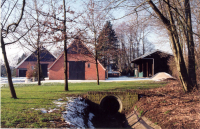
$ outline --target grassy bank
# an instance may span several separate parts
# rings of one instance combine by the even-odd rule
[[[56,100],[60,98],[66,99],[66,96],[85,94],[89,91],[115,91],[119,90],[121,91],[129,89],[144,89],[160,87],[166,85],[165,83],[156,83],[148,81],[143,81],[141,82],[103,82],[98,86],[94,83],[69,83],[69,91],[67,92],[64,91],[64,84],[58,83],[52,83],[44,84],[41,86],[33,85],[25,85],[19,84],[15,86],[15,88],[18,99],[14,99],[10,98],[10,92],[8,87],[1,88],[1,127],[14,127],[21,128],[19,127],[28,128],[56,127],[50,121],[57,119],[60,119],[61,112],[64,108],[59,111],[52,113],[41,113],[41,111],[31,109],[33,108],[36,109],[43,108],[47,109],[51,108],[51,109],[56,107],[52,101]]]

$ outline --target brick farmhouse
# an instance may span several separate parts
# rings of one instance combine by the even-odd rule
[[[93,54],[92,53],[84,43],[78,38],[77,38],[72,41],[72,43],[68,46],[67,51],[68,60],[67,58],[68,65],[68,79],[71,80],[95,80],[97,79],[96,68],[95,59]],[[49,68],[49,80],[64,80],[64,51],[55,61]],[[106,70],[98,61],[99,79],[101,80],[105,80],[106,76]]]
[[[35,51],[29,55],[16,66],[16,76],[19,77],[26,77],[26,75],[27,67],[31,67],[33,70],[37,63],[37,50]],[[40,51],[40,61],[42,72],[44,77],[48,77],[48,67],[56,60],[55,56],[52,55],[49,51],[44,48],[41,48]]]

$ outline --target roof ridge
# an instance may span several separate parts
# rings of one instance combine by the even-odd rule
[[[145,54],[139,57],[138,57],[131,61],[132,62],[136,60],[144,58],[154,53],[159,52],[160,52],[171,55],[173,56],[173,55],[164,51],[157,49],[153,51]]]
[[[25,58],[16,66],[14,67],[17,68],[22,64],[22,63],[26,61],[26,59],[28,59],[33,53],[35,56],[35,52],[37,52],[37,50],[36,50],[32,52]],[[55,59],[56,57],[51,53],[50,52],[50,51],[43,47],[42,49],[39,49],[39,51],[45,51],[52,55]],[[41,59],[41,54],[40,57]]]
[[[18,64],[15,68],[18,68],[26,59],[32,55],[32,53],[36,52],[35,51],[31,53]]]
[[[71,48],[71,45],[76,41],[74,40],[78,40],[82,43],[80,44],[83,44],[85,48],[89,51],[93,58],[95,59],[94,55],[89,49],[86,45],[87,44],[83,43],[84,42],[79,39],[74,39],[71,43],[70,45],[69,43],[69,47],[68,45],[67,50],[70,46]],[[59,60],[64,53],[64,50],[59,56],[48,69],[52,68],[55,63]],[[98,59],[97,61],[104,70],[106,70],[103,66],[99,61]]]

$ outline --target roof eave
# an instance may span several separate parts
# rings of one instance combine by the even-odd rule
[[[15,68],[17,68],[24,62],[25,62],[26,59],[31,56],[32,53],[30,53],[27,57],[22,60]]]

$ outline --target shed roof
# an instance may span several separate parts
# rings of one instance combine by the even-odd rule
[[[156,50],[145,54],[137,58],[136,58],[132,61],[130,62],[133,63],[139,60],[144,59],[149,56],[153,54],[158,52],[168,54],[166,55],[174,56],[171,54],[157,49]]]

